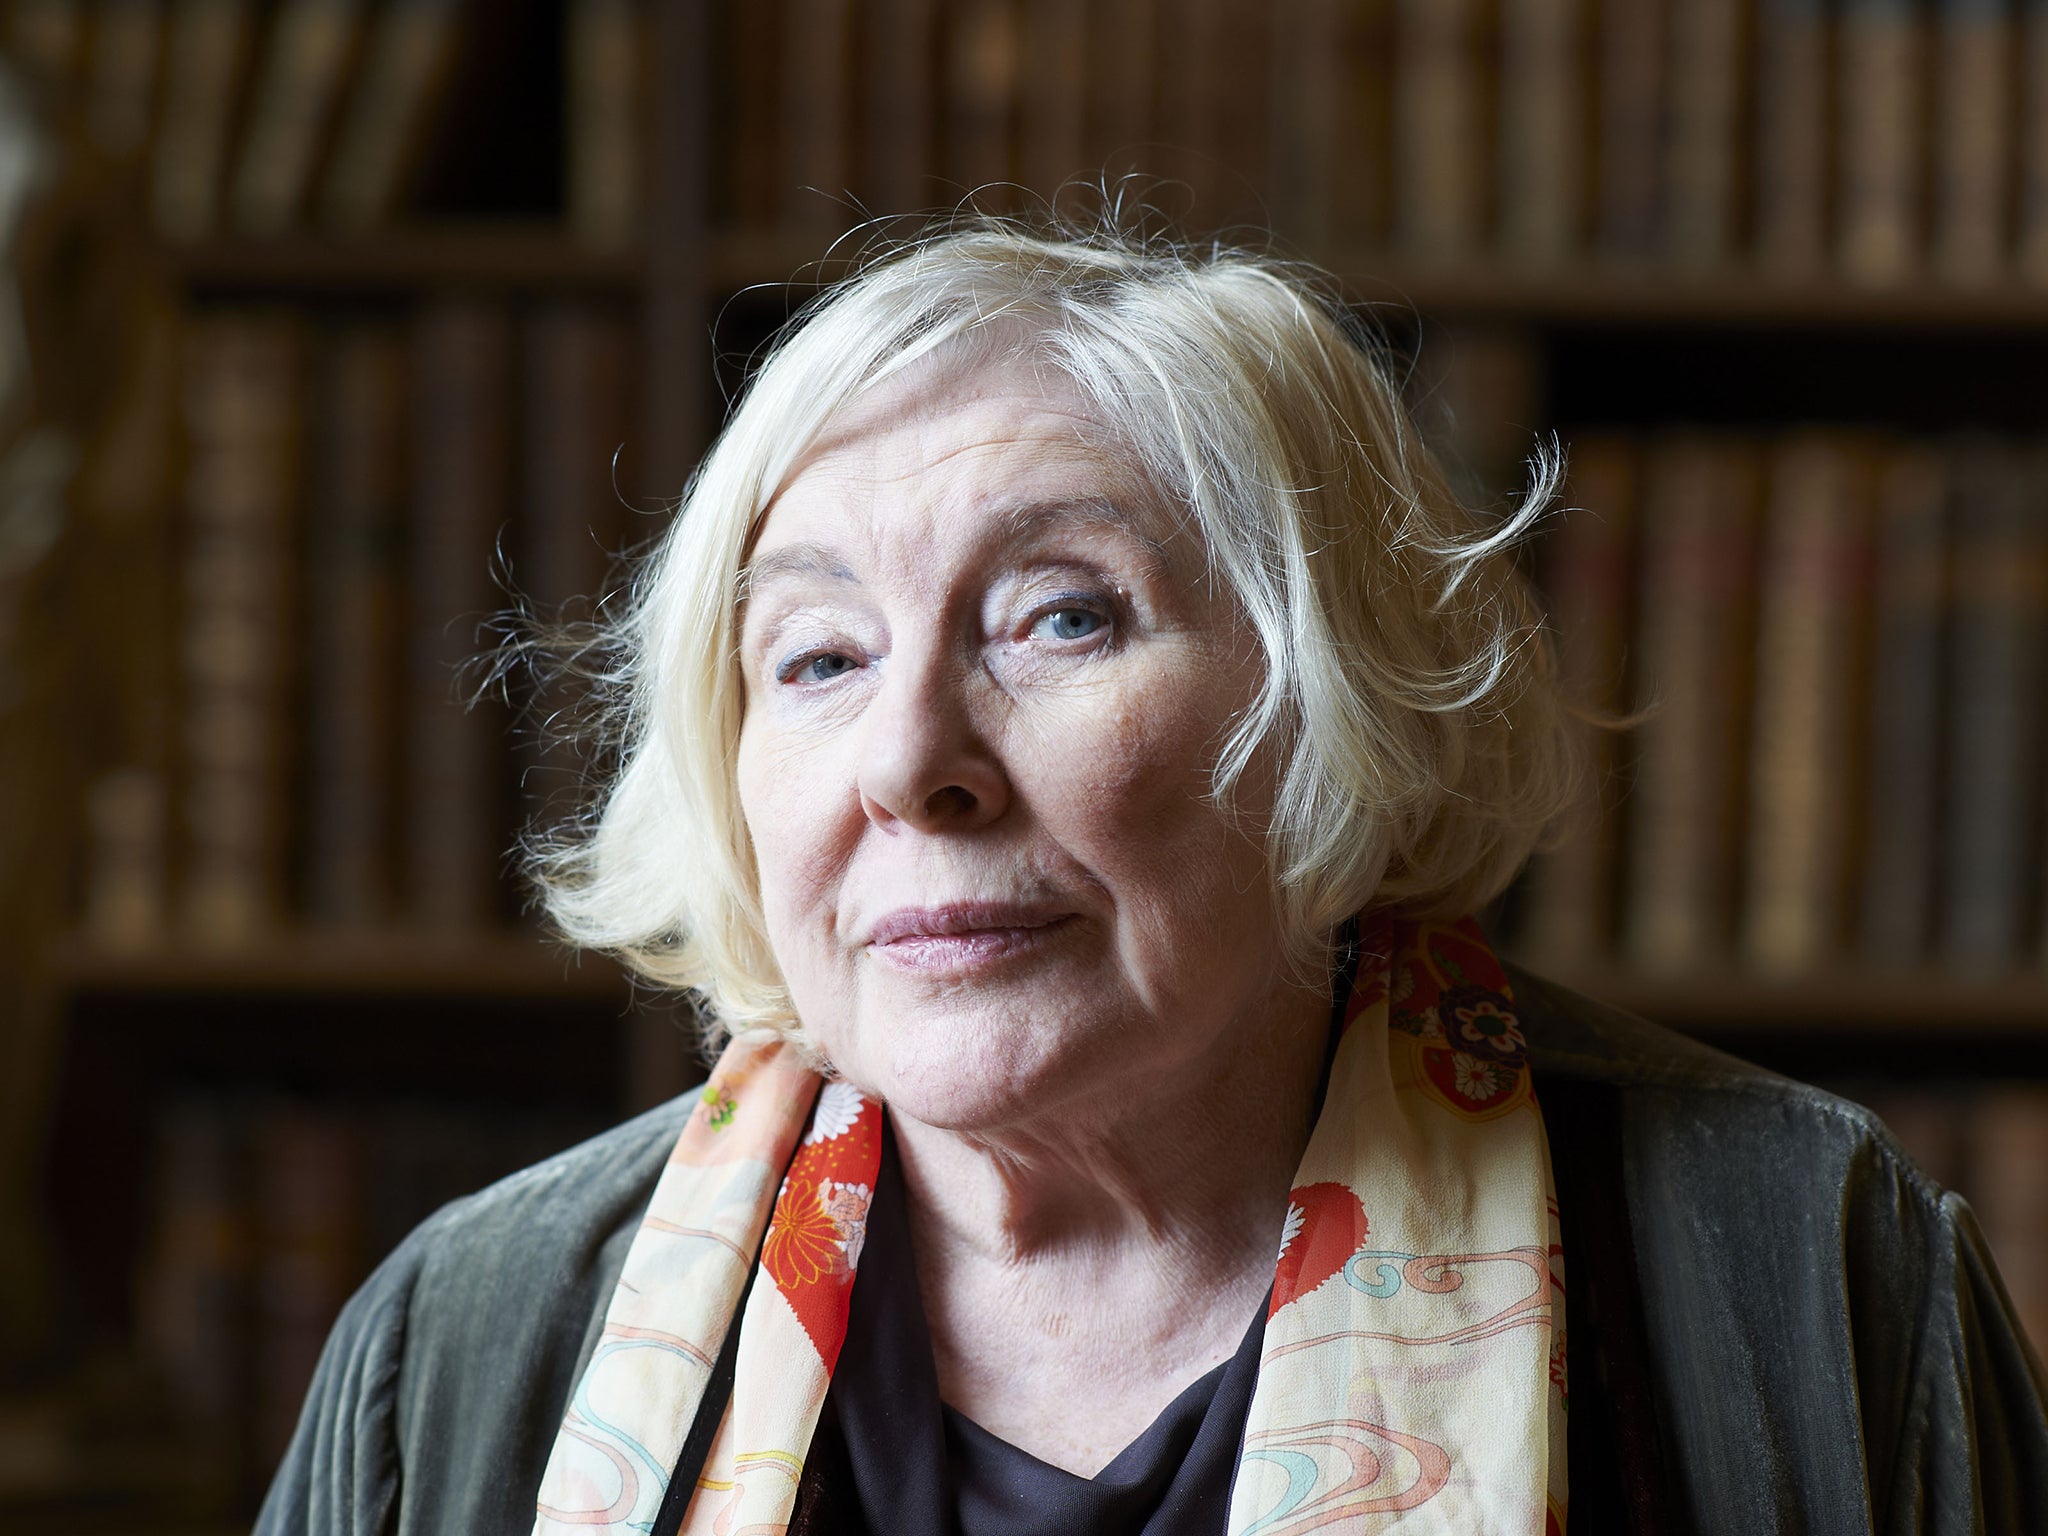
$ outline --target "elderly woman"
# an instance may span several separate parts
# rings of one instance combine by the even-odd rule
[[[338,1324],[262,1530],[435,1532],[1270,1533],[1578,1530],[2048,1531],[2048,1448],[2039,1381],[1965,1208],[1924,1181],[1866,1114],[1505,969],[1465,915],[1501,891],[1573,790],[1572,757],[1541,619],[1510,557],[1543,497],[1491,527],[1456,503],[1370,354],[1312,285],[1261,259],[977,229],[912,246],[827,293],[759,371],[639,582],[622,638],[623,765],[591,823],[541,864],[561,930],[703,1000],[726,1045],[702,1091],[443,1211],[389,1259]]]

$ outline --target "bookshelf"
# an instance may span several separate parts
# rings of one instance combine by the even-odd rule
[[[20,1023],[0,1029],[1,1221],[45,1261],[0,1265],[0,1285],[40,1331],[9,1343],[34,1388],[7,1417],[60,1446],[86,1445],[114,1403],[139,1425],[120,1475],[162,1519],[102,1510],[108,1529],[227,1526],[246,1514],[321,1321],[403,1212],[265,1236],[265,1157],[314,1188],[362,1190],[404,1167],[421,1200],[455,1192],[687,1082],[683,1023],[602,960],[569,958],[534,932],[501,857],[534,792],[565,804],[575,773],[520,732],[518,711],[452,712],[449,677],[497,590],[479,579],[502,546],[521,585],[552,603],[602,583],[605,554],[644,540],[710,436],[733,364],[858,250],[857,212],[951,206],[971,186],[998,212],[1090,176],[1147,175],[1154,200],[1192,229],[1259,230],[1334,273],[1415,369],[1418,399],[1480,493],[1499,492],[1536,429],[1652,469],[1699,436],[1774,466],[1810,428],[1847,454],[1936,451],[1987,427],[2007,447],[2048,440],[2048,36],[2020,7],[1565,0],[1191,0],[1171,27],[1161,0],[867,0],[850,7],[796,0],[376,0],[299,65],[316,121],[284,216],[256,216],[236,188],[244,164],[292,164],[259,129],[277,38],[317,3],[248,8],[226,45],[184,25],[192,6],[20,0],[0,8],[0,47],[38,91],[62,168],[99,190],[91,239],[122,241],[180,357],[154,384],[161,476],[92,518],[41,613],[76,612],[62,665],[122,677],[118,727],[42,700],[50,753],[6,771],[52,811],[1,846],[14,889],[46,892],[0,929],[0,983],[18,989]],[[1741,949],[1742,851],[1707,949],[1660,970],[1634,961],[1619,935],[1637,794],[1619,794],[1600,839],[1597,933],[1521,956],[1565,983],[1772,1065],[1862,1092],[2020,1243],[2048,1252],[2048,1185],[1988,1180],[2027,1104],[2048,1111],[2048,946],[1964,967],[1932,940],[1878,969],[1838,942],[1786,969],[1755,966]],[[293,598],[278,611],[219,602],[192,543],[206,517],[251,545]],[[196,671],[189,636],[199,610],[270,638],[271,669]],[[207,758],[183,734],[197,698],[253,727],[254,758]],[[312,1255],[310,1289],[259,1326],[245,1314],[262,1265]],[[226,850],[227,921],[195,932],[188,898],[205,834]],[[0,1486],[0,1529],[21,1509],[84,1527],[76,1488]],[[227,1377],[166,1350],[153,1311],[227,1341]],[[166,139],[212,145],[213,194],[170,175]],[[119,590],[66,610],[90,560],[126,548]],[[216,800],[262,813],[194,834],[193,781],[211,773]],[[377,89],[400,132],[373,155],[349,128]],[[438,874],[407,863],[419,823],[461,831]],[[131,1230],[106,1248],[81,1216],[119,1185]],[[60,1322],[116,1368],[80,1388],[79,1353],[41,1347]],[[161,1162],[167,1184],[110,1171],[103,1127],[117,1117],[130,1163]],[[411,764],[424,738],[471,777],[450,787]],[[208,1213],[240,1234],[239,1258],[193,1245]],[[183,1369],[198,1440],[165,1438]],[[1641,536],[1663,513],[1634,492],[1628,514],[1586,497]],[[1631,599],[1611,625],[1631,669],[1643,645]],[[322,538],[398,526],[399,554]],[[1544,894],[1530,887],[1504,913],[1526,936]],[[209,68],[221,82],[216,122],[187,86]],[[276,511],[261,537],[233,520],[250,499]],[[113,413],[65,424],[80,443],[100,441]],[[1626,743],[1607,766],[1618,791],[1638,769]],[[2003,102],[1991,135],[1960,104]],[[123,118],[118,82],[157,106]],[[357,192],[331,191],[355,154]]]

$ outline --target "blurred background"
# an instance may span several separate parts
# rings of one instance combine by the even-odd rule
[[[1997,0],[194,0],[190,0],[13,0],[0,8],[0,1530],[198,1532],[247,1526],[337,1307],[384,1251],[433,1207],[696,1081],[687,1012],[545,942],[509,853],[522,829],[574,805],[589,764],[547,738],[569,695],[521,674],[464,708],[461,665],[494,644],[514,590],[547,615],[587,619],[679,493],[749,356],[886,213],[1081,207],[1105,181],[1184,229],[1274,243],[1329,267],[1377,324],[1425,425],[1475,501],[1510,496],[1539,433],[1566,444],[1571,491],[1530,561],[1551,595],[1565,665],[1590,703],[1650,719],[1597,742],[1599,796],[1493,916],[1509,949],[1561,980],[1873,1105],[1929,1171],[1975,1204],[2036,1340],[2048,1324],[2048,9]]]

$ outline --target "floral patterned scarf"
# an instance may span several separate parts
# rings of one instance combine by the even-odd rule
[[[1422,923],[1375,914],[1364,918],[1326,1096],[1284,1213],[1275,1211],[1279,1250],[1262,1354],[1229,1511],[1230,1536],[1291,1536],[1308,1531],[1562,1533],[1565,1523],[1563,1273],[1548,1149],[1505,976],[1475,925]],[[535,1534],[650,1532],[743,1294],[732,1391],[679,1527],[688,1536],[787,1531],[812,1435],[839,1356],[882,1148],[882,1107],[842,1081],[822,1083],[778,1037],[739,1037],[724,1051],[660,1178],[542,1477]]]

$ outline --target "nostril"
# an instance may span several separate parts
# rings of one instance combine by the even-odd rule
[[[926,803],[928,813],[934,816],[961,815],[971,812],[977,804],[975,795],[962,785],[947,785],[930,796]]]

